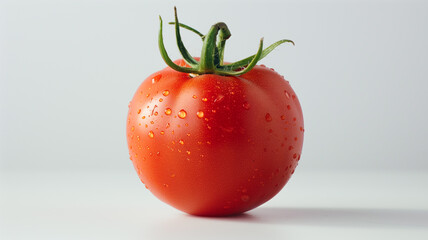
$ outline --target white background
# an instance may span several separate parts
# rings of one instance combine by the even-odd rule
[[[200,237],[206,231],[213,238],[237,235],[229,234],[239,232],[246,239],[269,239],[348,238],[399,239],[403,236],[424,239],[428,237],[428,146],[428,106],[428,5],[426,1],[209,1],[98,1],[94,0],[84,1],[3,1],[0,7],[0,238],[15,239],[41,238],[46,239],[151,239]],[[211,25],[219,21],[226,21],[233,35],[226,45],[225,61],[235,61],[255,53],[260,38],[264,37],[266,45],[284,38],[295,40],[296,46],[282,45],[261,61],[287,78],[299,97],[305,117],[305,138],[302,159],[294,177],[278,196],[258,209],[238,218],[218,219],[193,218],[176,211],[157,200],[139,183],[128,156],[125,138],[125,123],[128,103],[140,83],[149,75],[165,66],[157,49],[158,15],[162,15],[165,22],[173,20],[173,5],[177,6],[180,20],[206,33]],[[183,31],[185,44],[193,55],[198,56],[202,44],[198,37]],[[178,58],[172,26],[165,26],[164,34],[167,50],[173,58]]]

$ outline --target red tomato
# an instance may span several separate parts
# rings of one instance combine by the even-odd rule
[[[141,180],[156,197],[179,210],[195,215],[218,216],[242,213],[263,204],[277,194],[289,180],[297,165],[301,154],[304,133],[303,118],[300,103],[288,81],[273,70],[261,65],[238,77],[207,74],[192,76],[188,73],[178,72],[168,67],[150,76],[141,84],[130,103],[127,121],[127,139],[132,162]],[[187,66],[183,60],[177,60],[176,65]]]

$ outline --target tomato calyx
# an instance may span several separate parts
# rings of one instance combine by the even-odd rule
[[[257,62],[266,56],[278,46],[287,42],[294,44],[292,40],[285,39],[275,42],[265,49],[263,49],[263,37],[260,41],[257,53],[249,57],[233,63],[224,65],[223,62],[224,52],[226,40],[230,38],[231,34],[226,24],[222,22],[214,24],[206,35],[204,35],[195,29],[184,24],[179,23],[176,9],[174,6],[175,18],[175,22],[169,22],[175,25],[175,29],[177,45],[184,60],[190,67],[185,67],[175,64],[167,54],[163,41],[163,22],[160,16],[160,27],[158,41],[160,52],[163,59],[168,66],[177,71],[186,73],[199,75],[202,74],[214,74],[226,76],[238,76],[248,72],[257,64]],[[199,62],[192,57],[185,47],[181,39],[180,31],[180,27],[191,31],[200,36],[203,42],[203,45]]]

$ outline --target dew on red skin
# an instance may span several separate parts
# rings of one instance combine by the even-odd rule
[[[152,78],[152,83],[158,82],[162,77],[162,74],[159,74],[157,75]]]
[[[183,119],[187,116],[187,112],[183,109],[181,109],[178,113],[178,117],[182,119]]]
[[[203,118],[204,116],[204,112],[202,111],[198,111],[196,114],[198,118]]]
[[[204,102],[207,102],[208,99],[204,97],[205,98],[200,99]]]
[[[154,138],[154,132],[153,131],[149,131],[148,135],[150,138]]]
[[[250,198],[248,195],[243,195],[242,194],[241,199],[243,202],[248,202]]]
[[[162,96],[168,96],[170,92],[168,90],[164,90],[162,94],[164,95]]]
[[[184,140],[180,139],[182,140],[179,140],[179,143],[182,145],[184,145]]]
[[[248,102],[244,102],[242,105],[243,108],[247,110],[251,109],[250,108],[250,104]]]
[[[165,108],[165,113],[166,115],[170,115],[172,112],[173,111],[169,108],[167,108],[166,110]]]
[[[140,114],[141,113],[141,109],[140,108],[137,112],[137,114]]]
[[[268,113],[266,113],[265,118],[267,122],[273,121],[272,120],[272,118],[270,114]]]
[[[221,95],[221,94],[217,96],[214,100],[215,103],[219,103],[224,99],[224,95]]]
[[[289,105],[287,105],[287,109],[290,110],[291,108],[291,106]]]

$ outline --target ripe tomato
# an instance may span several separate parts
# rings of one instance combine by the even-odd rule
[[[298,98],[288,82],[272,69],[258,65],[240,76],[223,76],[215,74],[191,74],[177,71],[168,67],[149,76],[139,87],[130,103],[127,121],[127,139],[131,159],[140,179],[155,196],[174,207],[190,214],[208,216],[220,216],[241,213],[257,207],[270,199],[280,191],[293,174],[301,155],[304,131],[302,111]],[[183,60],[176,60],[176,66],[191,67]]]

